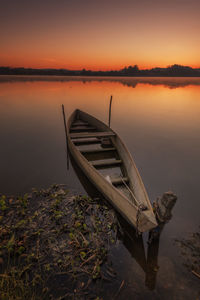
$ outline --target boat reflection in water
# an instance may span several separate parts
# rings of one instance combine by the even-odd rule
[[[158,268],[158,262],[159,242],[160,234],[157,235],[156,238],[151,240],[151,243],[148,244],[147,259],[145,253],[145,249],[142,235],[138,235],[134,227],[129,224],[119,213],[115,211],[117,217],[118,223],[118,227],[117,238],[123,242],[123,244],[144,272],[145,274],[145,284],[150,290],[154,290],[156,285],[156,279]],[[92,198],[97,198],[102,199],[102,198],[106,201],[107,205],[111,207],[111,204],[105,200],[105,199],[88,179],[84,174],[75,161],[69,153],[69,158],[75,172],[81,183],[88,195]]]

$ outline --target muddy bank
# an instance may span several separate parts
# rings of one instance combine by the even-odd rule
[[[1,270],[0,281],[1,299],[98,299],[102,285],[104,284],[108,285],[115,280],[116,272],[112,267],[112,262],[109,258],[108,251],[116,243],[117,223],[114,211],[108,207],[106,203],[97,199],[92,199],[86,196],[76,196],[70,195],[69,191],[63,186],[53,185],[49,189],[40,191],[34,190],[30,194],[26,194],[22,197],[7,197],[4,195],[0,195],[0,264]]]
[[[124,222],[103,199],[92,199],[86,196],[74,196],[62,185],[53,185],[48,190],[34,190],[29,194],[18,197],[10,197],[0,194],[0,299],[100,299],[127,299],[130,295],[136,299],[154,299],[165,295],[165,300],[170,295],[178,291],[180,295],[191,292],[185,288],[186,282],[178,284],[170,291],[165,288],[172,283],[170,278],[165,275],[160,288],[158,279],[158,289],[155,284],[160,272],[162,278],[161,264],[163,269],[169,270],[162,262],[162,256],[158,261],[159,238],[144,247],[142,236],[137,237],[133,228],[125,233],[128,228]],[[191,280],[199,280],[200,238],[199,231],[181,240],[176,240],[176,250],[181,249],[181,262],[186,265],[187,274],[191,274]],[[129,254],[137,262],[138,266],[130,264]],[[167,266],[175,266],[167,258]],[[176,275],[176,270],[172,269],[170,273]],[[145,256],[145,247],[149,249]]]
[[[175,239],[175,243],[179,246],[181,255],[183,259],[183,263],[186,268],[190,272],[196,277],[200,279],[200,228],[199,226],[199,230],[196,232],[188,234],[185,238],[181,239]]]

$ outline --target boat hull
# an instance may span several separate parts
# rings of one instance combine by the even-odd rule
[[[93,166],[84,156],[78,149],[74,144],[70,136],[70,127],[78,111],[75,111],[71,116],[68,122],[67,133],[68,149],[76,162],[83,172],[92,183],[104,196],[113,206],[132,226],[137,227],[138,231],[143,232],[150,230],[157,226],[157,223],[150,203],[148,199],[145,203],[148,207],[148,209],[144,211],[139,210],[138,206],[129,199],[113,185],[108,181],[105,178],[101,173],[96,170]],[[128,160],[127,164],[130,170],[130,164],[136,171],[134,172],[129,170],[130,173],[134,173],[134,177],[138,176],[138,172],[134,164],[130,159],[130,155],[119,138],[115,132],[115,137],[112,138],[114,145],[117,145],[118,152],[125,152]],[[143,184],[139,184],[141,179],[137,182],[139,182],[136,187],[144,197],[147,197]],[[109,127],[102,123],[102,127],[98,129],[110,131]],[[85,114],[86,120],[88,115]],[[91,115],[90,118],[94,118]]]

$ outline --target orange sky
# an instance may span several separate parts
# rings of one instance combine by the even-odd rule
[[[188,65],[200,68],[200,16],[200,0],[194,0],[136,0],[56,0],[0,0],[0,66],[47,68],[56,68],[106,70],[123,68],[125,66],[138,64],[140,69],[158,66],[163,67],[174,64]]]

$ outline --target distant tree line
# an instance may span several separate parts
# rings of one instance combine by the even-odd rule
[[[131,66],[126,67],[120,70],[102,71],[95,71],[83,69],[81,70],[54,69],[39,69],[27,68],[19,67],[21,68],[4,67],[0,67],[0,75],[43,75],[66,76],[115,76],[146,77],[200,77],[200,69],[198,68],[195,69],[188,66],[183,66],[176,64],[163,68],[158,67],[150,69],[140,70],[137,65]]]

